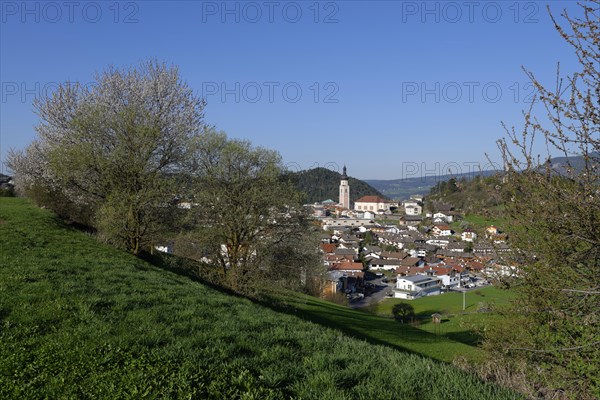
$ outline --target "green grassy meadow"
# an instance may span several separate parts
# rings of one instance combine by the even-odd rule
[[[94,237],[65,225],[50,213],[35,207],[25,200],[0,198],[0,398],[13,399],[68,398],[282,399],[512,399],[521,397],[512,392],[481,381],[474,376],[431,358],[451,359],[442,349],[443,340],[474,348],[446,338],[437,341],[425,332],[417,346],[418,332],[398,336],[398,324],[390,319],[346,309],[304,296],[290,295],[286,304],[298,303],[279,311],[224,292],[98,243]],[[426,357],[416,354],[426,348],[438,348]]]
[[[415,300],[407,301],[399,299],[386,299],[377,305],[375,311],[379,314],[392,316],[392,307],[399,302],[406,302],[410,304],[414,307],[416,316],[429,316],[434,313],[439,313],[443,315],[463,313],[463,294],[456,292],[450,292],[442,295],[423,297]],[[492,286],[489,286],[484,288],[472,290],[467,292],[465,298],[465,312],[475,312],[480,304],[483,303],[500,307],[508,303],[512,298],[512,294],[506,290],[502,290]]]
[[[361,338],[375,344],[384,344],[404,352],[419,354],[437,360],[450,363],[458,357],[463,357],[472,362],[477,362],[483,359],[484,355],[483,351],[477,347],[471,338],[475,334],[471,331],[471,327],[465,327],[465,331],[462,336],[458,335],[440,335],[435,331],[429,331],[426,326],[415,326],[408,324],[401,324],[392,318],[391,311],[391,305],[389,314],[375,315],[374,313],[361,310],[355,310],[312,297],[295,294],[290,294],[285,297],[285,302],[293,307],[297,315],[325,326],[338,329],[351,336]]]
[[[431,296],[409,301],[397,299],[386,299],[376,305],[373,312],[379,315],[392,317],[392,309],[395,304],[406,301],[414,307],[417,322],[416,327],[423,331],[471,346],[472,352],[464,355],[472,361],[479,361],[476,356],[480,354],[476,350],[481,339],[480,334],[488,325],[497,321],[498,316],[493,311],[508,304],[513,297],[511,292],[493,287],[471,290],[465,294],[465,308],[463,312],[463,295],[459,293],[447,293],[437,296]],[[434,312],[442,315],[441,324],[433,323],[431,316]],[[482,307],[493,312],[478,312]]]

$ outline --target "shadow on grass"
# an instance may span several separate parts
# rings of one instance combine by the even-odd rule
[[[471,330],[465,330],[467,331],[452,332],[446,333],[444,336],[454,341],[460,342],[470,346],[476,346],[480,344],[483,339],[482,335],[475,331]]]
[[[409,324],[402,324],[393,319],[374,315],[366,312],[352,309],[305,295],[290,292],[272,293],[263,293],[259,298],[246,296],[199,276],[198,271],[200,264],[192,260],[162,254],[160,255],[144,255],[143,259],[157,267],[200,283],[217,291],[228,295],[247,299],[255,303],[281,313],[295,316],[300,318],[343,333],[351,337],[364,340],[372,344],[383,345],[405,353],[419,355],[440,362],[450,362],[450,359],[445,360],[408,348],[400,343],[404,341],[420,346],[446,343],[450,346],[458,342],[462,344],[466,342],[473,343],[472,339],[467,340],[463,334],[464,342],[448,335],[440,335],[420,329]]]
[[[193,260],[162,253],[160,254],[153,254],[145,253],[139,256],[143,260],[159,268],[202,284],[214,290],[230,296],[233,296],[241,298],[249,298],[232,290],[207,279],[201,277],[198,270],[204,268],[204,265]]]
[[[302,301],[297,297],[290,295],[285,301],[288,305],[288,309],[282,308],[278,304],[281,300],[276,298],[266,306],[276,310],[291,313],[304,319],[342,332],[352,337],[362,339],[373,344],[383,345],[406,353],[415,354],[440,362],[449,363],[456,356],[460,355],[460,350],[449,349],[458,343],[465,344],[449,337],[420,329],[409,324],[403,324],[393,319],[374,315],[358,310],[353,310],[336,304],[318,300],[305,299]],[[402,344],[402,342],[407,342],[418,348],[434,345],[428,353],[412,349]]]

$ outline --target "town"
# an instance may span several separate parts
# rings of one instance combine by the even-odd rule
[[[74,398],[263,399],[600,400],[600,45],[600,0],[530,2],[352,1],[192,1],[54,2],[6,0],[0,4],[0,88],[0,399]]]
[[[490,284],[491,279],[499,275],[515,274],[515,267],[507,265],[502,256],[512,251],[507,243],[508,237],[497,226],[489,225],[481,233],[461,222],[463,215],[450,204],[435,204],[432,210],[424,210],[424,196],[414,195],[400,203],[377,196],[364,196],[351,203],[351,193],[346,167],[344,167],[339,186],[339,203],[330,199],[306,206],[322,228],[320,249],[327,272],[327,281],[323,295],[327,298],[342,292],[353,303],[360,306],[379,301],[386,297],[410,300],[426,296],[437,295],[450,291],[462,291]]]

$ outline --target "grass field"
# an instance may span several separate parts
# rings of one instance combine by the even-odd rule
[[[443,315],[455,314],[463,312],[463,294],[455,292],[450,292],[442,295],[425,297],[410,301],[406,301],[399,299],[386,299],[377,305],[375,312],[379,314],[391,316],[392,306],[400,302],[407,302],[413,306],[417,315],[422,316],[429,316],[434,313],[439,313]],[[485,303],[497,306],[502,306],[508,303],[513,296],[510,292],[490,286],[480,289],[472,290],[467,292],[465,298],[465,312],[475,312],[481,303]]]
[[[308,296],[304,296],[297,294],[288,294],[284,301],[291,306],[299,316],[322,325],[338,329],[352,336],[364,339],[372,343],[388,345],[400,350],[422,355],[445,362],[451,362],[459,356],[473,362],[479,362],[484,355],[481,349],[477,348],[472,338],[475,333],[468,327],[464,327],[462,334],[442,335],[425,327],[416,327],[409,324],[402,324],[391,318],[391,305],[389,315],[378,315],[360,310],[355,310]]]
[[[459,293],[447,293],[437,296],[431,296],[409,301],[397,299],[386,299],[375,306],[373,312],[379,315],[392,316],[392,308],[396,303],[407,302],[414,307],[418,328],[423,331],[472,346],[477,346],[481,339],[480,332],[488,325],[497,321],[497,315],[492,312],[477,312],[483,308],[490,310],[505,306],[513,297],[512,293],[493,287],[468,291],[465,296],[465,308],[463,312],[463,295]],[[437,313],[442,315],[441,324],[433,323],[431,315]],[[465,357],[477,362],[476,354],[474,350],[473,354],[469,353]]]
[[[520,398],[515,394],[480,380],[449,365],[401,350],[419,351],[402,345],[402,338],[393,339],[393,321],[370,315],[356,321],[356,333],[381,330],[370,342],[350,337],[351,329],[331,329],[321,325],[334,325],[344,317],[348,322],[357,318],[357,312],[349,310],[344,314],[334,305],[328,310],[328,304],[301,296],[289,296],[302,306],[280,312],[225,293],[180,275],[165,270],[97,242],[93,237],[64,225],[48,212],[38,209],[21,199],[0,199],[0,398],[14,399],[61,398],[128,398],[269,399],[292,398],[321,399],[498,399]],[[372,343],[385,343],[387,335],[394,344],[382,346]],[[321,320],[319,325],[305,319]]]

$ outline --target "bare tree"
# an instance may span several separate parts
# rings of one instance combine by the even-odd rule
[[[558,66],[555,86],[551,88],[537,79],[533,72],[525,71],[537,90],[537,97],[524,115],[524,128],[519,134],[514,128],[506,130],[508,136],[498,142],[506,167],[506,173],[503,177],[506,209],[511,221],[510,232],[511,240],[517,251],[513,263],[518,266],[518,277],[509,283],[518,296],[502,325],[488,332],[486,344],[509,364],[524,369],[531,386],[528,390],[531,395],[552,398],[596,398],[600,397],[600,251],[600,114],[600,62],[599,1],[582,2],[577,17],[563,11],[564,27],[551,15],[556,29],[563,39],[572,46],[579,63],[579,70],[569,76],[563,76]],[[556,165],[549,161],[552,154],[568,157],[562,165]],[[541,156],[536,148],[542,142],[545,146],[545,155]]]

